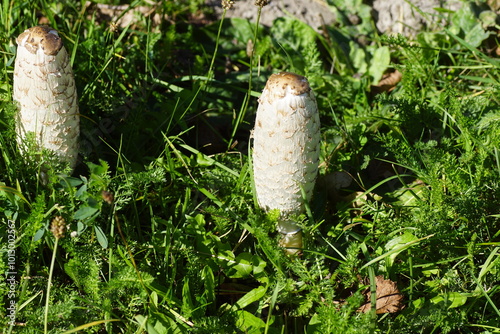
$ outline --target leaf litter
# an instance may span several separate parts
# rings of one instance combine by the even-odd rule
[[[403,300],[403,295],[399,290],[396,283],[388,279],[383,279],[385,278],[381,275],[376,276],[376,314],[393,313],[401,311],[404,307]],[[365,313],[370,311],[371,307],[371,293],[369,287],[362,293],[365,297],[366,302],[362,306],[358,308],[358,312],[362,312]]]

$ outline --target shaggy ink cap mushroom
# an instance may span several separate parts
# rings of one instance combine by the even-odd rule
[[[278,209],[280,213],[277,230],[285,236],[282,245],[286,248],[301,248],[302,240],[299,226],[293,217],[305,213],[305,203],[311,199],[318,170],[319,156],[320,125],[317,104],[313,93],[306,78],[290,72],[281,72],[270,76],[260,98],[253,133],[254,144],[253,155],[254,178],[257,201],[260,207],[266,211]]]
[[[65,162],[73,169],[76,163],[78,154],[79,120],[77,93],[69,56],[57,31],[49,26],[36,26],[26,30],[15,39],[18,45],[14,70],[13,85],[13,100],[17,102],[16,128],[18,145],[23,154],[28,146],[27,135],[32,133],[37,145],[36,150],[45,149],[54,153],[60,162]]]

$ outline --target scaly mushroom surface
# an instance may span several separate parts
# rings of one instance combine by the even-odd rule
[[[68,54],[57,31],[47,26],[36,26],[22,32],[16,40],[18,45],[14,71],[13,94],[13,99],[17,102],[19,111],[16,121],[17,142],[22,151],[25,146],[24,141],[29,133],[33,133],[36,142],[40,147],[53,151],[63,162],[67,162],[71,168],[75,167],[78,151],[79,119],[76,87]]]
[[[302,248],[301,228],[290,217],[301,214],[305,212],[305,202],[311,199],[318,170],[319,157],[320,125],[319,115],[316,101],[313,93],[306,78],[297,74],[286,72],[270,75],[260,98],[253,133],[253,166],[256,195],[259,206],[266,211],[276,209],[280,210],[280,217],[277,230],[284,235],[282,245],[286,248]],[[305,199],[302,193],[302,188],[305,194]]]

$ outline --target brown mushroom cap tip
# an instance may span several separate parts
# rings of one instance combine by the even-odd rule
[[[276,74],[271,75],[268,80],[266,85],[266,89],[272,90],[274,92],[280,90],[285,94],[289,92],[295,95],[299,95],[307,93],[311,90],[308,80],[303,76],[288,72],[281,72]]]
[[[60,50],[63,46],[62,40],[59,36],[56,30],[48,26],[36,26],[26,30],[17,37],[16,41],[18,45],[26,48],[30,52],[34,54],[40,49],[47,55],[56,55]]]

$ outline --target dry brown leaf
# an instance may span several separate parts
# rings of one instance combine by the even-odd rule
[[[381,79],[377,85],[372,86],[372,93],[374,94],[378,94],[387,91],[391,92],[390,91],[394,89],[396,85],[400,82],[402,78],[402,74],[400,71],[396,70],[394,72],[386,73]]]
[[[390,280],[385,279],[380,275],[376,277],[376,314],[390,313],[394,313],[400,311],[404,308],[404,305],[402,304],[403,296],[399,291],[396,283]],[[369,289],[364,293],[367,302],[358,308],[358,312],[369,312],[371,308],[370,296],[371,294]]]
[[[498,11],[500,8],[500,0],[487,0],[487,3],[493,11]]]

